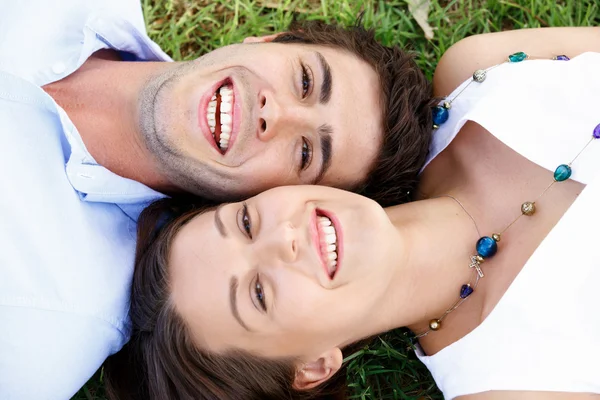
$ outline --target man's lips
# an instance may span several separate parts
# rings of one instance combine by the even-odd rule
[[[212,147],[218,154],[222,155],[222,154],[209,127],[207,118],[208,106],[210,102],[212,97],[216,92],[223,84],[227,80],[223,80],[216,83],[204,93],[199,102],[198,109],[198,125],[202,133],[205,137],[208,142]]]
[[[200,99],[198,107],[198,125],[202,133],[213,149],[220,155],[225,155],[233,146],[238,135],[241,119],[241,104],[238,87],[231,78],[227,78],[218,82],[211,86]],[[216,117],[217,126],[215,126],[215,135],[212,131],[208,120],[209,108],[212,99],[220,88],[226,85],[231,88],[233,93],[229,102],[231,103],[231,110],[227,112],[231,118],[231,130],[226,148],[222,149],[218,141],[221,135],[220,116]],[[219,105],[223,104],[219,101]]]

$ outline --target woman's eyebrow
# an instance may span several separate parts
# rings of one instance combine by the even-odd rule
[[[221,218],[220,217],[220,212],[224,204],[220,204],[215,211],[214,218],[214,222],[217,229],[222,237],[227,237],[227,233],[224,225]]]
[[[249,328],[244,322],[240,316],[237,304],[237,295],[238,283],[238,279],[235,275],[231,277],[230,284],[230,305],[231,311],[234,317],[243,328],[248,331],[251,332]]]

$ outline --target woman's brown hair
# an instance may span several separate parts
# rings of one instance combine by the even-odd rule
[[[140,215],[130,309],[132,332],[130,341],[120,352],[107,359],[104,368],[104,376],[108,397],[113,400],[230,400],[242,400],[321,399],[340,400],[346,398],[346,372],[344,367],[326,383],[315,389],[307,391],[294,390],[293,383],[296,371],[294,359],[267,359],[239,350],[233,350],[223,354],[217,354],[198,348],[193,341],[185,322],[174,308],[170,300],[168,260],[171,245],[178,232],[193,218],[211,209],[211,205],[174,199],[164,199],[153,204]],[[343,350],[345,357],[367,343],[363,341]]]

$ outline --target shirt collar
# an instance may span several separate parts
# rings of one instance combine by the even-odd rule
[[[119,206],[131,219],[136,220],[143,209],[152,202],[165,196],[139,182],[119,176],[96,162],[86,148],[78,131],[63,109],[57,106],[58,111],[65,135],[71,147],[71,153],[66,165],[66,173],[71,184],[78,193],[82,201],[105,203],[113,203]],[[85,28],[85,38],[78,68],[96,51],[103,48],[109,48],[134,55],[136,59],[146,61],[172,61],[145,33],[140,31],[128,21],[103,18],[95,16],[89,19]]]

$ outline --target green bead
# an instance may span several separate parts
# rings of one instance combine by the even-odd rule
[[[508,57],[509,62],[513,63],[520,62],[524,60],[528,57],[526,53],[522,52],[518,52],[513,54]]]
[[[570,178],[570,177],[572,173],[571,167],[565,164],[563,164],[559,166],[555,169],[554,176],[555,181],[560,182],[564,181]]]

